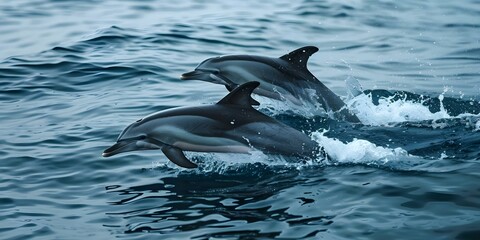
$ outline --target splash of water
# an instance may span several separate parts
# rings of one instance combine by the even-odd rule
[[[391,149],[376,145],[366,140],[360,139],[355,139],[351,142],[344,143],[337,139],[333,138],[327,138],[324,134],[328,131],[324,130],[322,131],[317,131],[312,133],[312,139],[319,143],[324,149],[329,158],[330,162],[334,164],[341,163],[360,163],[384,165],[389,162],[409,158],[417,158],[412,155],[408,154],[408,152],[401,148]]]
[[[301,105],[297,105],[291,102],[287,101],[281,101],[261,96],[255,94],[255,99],[262,103],[257,110],[264,112],[274,116],[287,113],[295,115],[303,116],[308,118],[312,118],[316,116],[325,116],[329,115],[325,112],[320,103],[309,101],[305,101],[301,100],[305,103]],[[312,90],[309,94],[313,95],[316,92]]]
[[[386,98],[380,98],[378,106],[373,103],[371,94],[361,94],[351,99],[346,103],[349,109],[356,114],[363,124],[374,126],[388,126],[394,123],[413,121],[436,120],[444,118],[451,118],[451,117],[444,108],[442,103],[443,97],[442,93],[439,98],[441,104],[439,112],[432,113],[427,106],[422,105],[422,103],[404,99],[394,100],[394,96]]]

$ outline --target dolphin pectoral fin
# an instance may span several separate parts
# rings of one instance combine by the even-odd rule
[[[182,151],[178,148],[170,146],[163,146],[161,149],[162,151],[168,159],[177,165],[181,167],[188,168],[194,168],[199,167],[194,163],[187,159]]]
[[[313,46],[307,46],[300,48],[293,51],[280,57],[280,59],[286,61],[293,66],[301,70],[307,70],[307,63],[310,56],[319,50],[317,47]]]

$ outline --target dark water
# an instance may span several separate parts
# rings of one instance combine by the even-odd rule
[[[5,239],[287,239],[480,239],[480,230],[480,2],[475,0],[447,1],[278,1],[274,3],[257,1],[99,1],[22,0],[0,2],[0,104],[0,238]],[[101,152],[113,143],[123,128],[140,117],[170,107],[212,104],[226,94],[224,87],[197,81],[179,81],[180,74],[191,70],[206,57],[227,54],[249,54],[280,56],[303,45],[316,45],[321,49],[309,62],[310,70],[337,94],[347,97],[345,80],[356,79],[369,94],[349,100],[350,107],[356,111],[364,124],[354,125],[329,119],[323,114],[310,114],[308,109],[298,112],[275,102],[262,100],[262,111],[309,134],[327,149],[331,158],[307,162],[259,155],[189,154],[202,167],[192,171],[180,169],[168,162],[161,152],[136,152],[107,159],[100,158]]]

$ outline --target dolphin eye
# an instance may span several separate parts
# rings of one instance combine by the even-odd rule
[[[143,140],[146,139],[146,136],[144,135],[138,137],[139,140]]]
[[[140,119],[136,121],[137,123],[142,121],[144,119]]]

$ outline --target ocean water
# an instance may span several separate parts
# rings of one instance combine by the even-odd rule
[[[304,0],[300,1],[181,1],[20,0],[0,2],[0,239],[426,239],[480,239],[480,4],[479,0],[435,1]],[[181,81],[178,77],[208,57],[230,54],[279,56],[304,45],[317,45],[321,50],[311,57],[308,65],[311,72],[336,93],[344,98],[349,108],[357,114],[363,124],[352,124],[331,119],[325,113],[309,107],[296,108],[261,97],[259,110],[304,132],[324,147],[329,156],[308,161],[268,156],[258,152],[251,155],[233,154],[187,153],[201,166],[194,170],[183,170],[168,161],[160,151],[134,152],[104,159],[101,154],[127,125],[145,115],[171,107],[213,104],[226,94],[225,87],[200,81]],[[364,93],[356,96],[349,93],[360,86]]]

